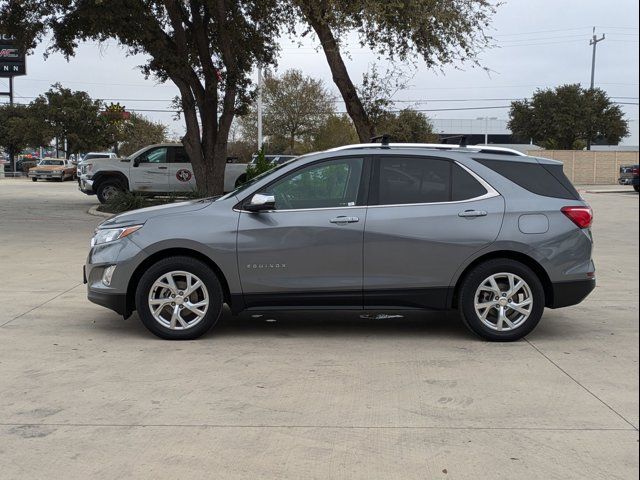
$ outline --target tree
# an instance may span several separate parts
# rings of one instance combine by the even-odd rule
[[[293,153],[307,149],[300,144],[306,144],[328,115],[335,111],[333,99],[321,80],[306,76],[299,70],[291,69],[280,76],[267,74],[264,81],[263,90],[263,109],[264,133],[268,138],[269,150],[278,149],[273,153]],[[243,130],[247,136],[257,136],[257,111],[254,105],[249,115],[242,120]]]
[[[0,105],[0,146],[6,150],[18,153],[26,147],[37,147],[48,144],[51,138],[46,125],[38,115],[34,114],[33,110],[29,105]]]
[[[148,145],[167,141],[167,126],[161,123],[152,121],[138,114],[132,113],[129,120],[125,121],[122,127],[122,136],[123,140],[119,145],[119,154],[123,156],[127,156]]]
[[[412,109],[406,108],[397,113],[389,113],[382,116],[376,126],[377,129],[380,133],[389,134],[392,142],[413,143],[427,143],[436,142],[438,137],[433,131],[433,127],[428,118],[422,113]]]
[[[28,145],[28,141],[26,137],[25,121],[27,117],[27,107],[20,105],[12,105],[5,104],[0,106],[0,146],[7,151],[17,153],[24,149]]]
[[[347,115],[340,115],[332,114],[324,118],[323,122],[317,129],[311,143],[311,150],[315,151],[328,149],[351,144],[358,143],[358,138],[357,133],[351,120]]]
[[[538,89],[530,100],[515,101],[511,103],[509,127],[515,135],[528,139],[548,149],[582,149],[589,138],[593,141],[604,139],[610,144],[616,144],[629,133],[628,124],[620,107],[612,103],[606,93],[600,89],[583,89],[579,84],[561,85],[554,89]]]
[[[52,49],[72,57],[79,42],[115,40],[131,54],[144,54],[150,59],[141,69],[146,76],[155,76],[160,82],[171,80],[179,90],[187,132],[182,140],[193,167],[199,189],[210,194],[223,193],[229,131],[235,114],[243,111],[249,99],[251,83],[249,76],[255,64],[269,65],[273,63],[282,16],[278,0],[194,0],[186,1],[164,0],[3,0],[0,4],[0,31],[14,35],[22,46],[31,49],[52,34]]]
[[[72,91],[56,83],[51,89],[36,98],[30,105],[30,110],[33,115],[43,120],[50,137],[55,137],[67,156],[107,146],[112,133],[108,132],[109,126],[105,120],[100,115],[102,101],[92,99],[85,91]]]
[[[342,58],[341,41],[354,32],[358,35],[360,46],[369,47],[380,55],[403,62],[414,63],[421,59],[431,68],[459,62],[471,61],[477,63],[477,54],[491,42],[484,32],[495,12],[496,8],[491,0],[333,0],[291,0],[287,12],[291,31],[295,32],[299,24],[306,25],[303,35],[312,30],[317,35],[332,73],[333,79],[341,94],[361,141],[366,142],[375,132],[375,127],[370,120]]]

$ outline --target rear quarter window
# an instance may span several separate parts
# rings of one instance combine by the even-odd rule
[[[538,163],[529,163],[514,161],[508,161],[476,158],[474,160],[487,167],[521,187],[535,194],[548,197],[576,200],[581,199],[579,194],[564,174],[561,165],[545,165]]]

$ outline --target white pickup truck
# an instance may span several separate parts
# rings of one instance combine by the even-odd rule
[[[176,143],[166,143],[147,146],[126,158],[101,158],[96,161],[88,160],[81,163],[79,175],[79,189],[83,192],[90,195],[96,194],[100,202],[104,203],[115,193],[119,191],[129,191],[155,195],[196,191],[196,183],[192,167],[182,144]],[[226,163],[224,187],[225,192],[233,190],[236,186],[243,182],[247,164],[237,163]]]

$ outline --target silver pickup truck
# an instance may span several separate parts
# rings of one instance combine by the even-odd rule
[[[163,143],[145,147],[126,158],[98,158],[81,162],[79,169],[79,189],[89,195],[96,194],[100,202],[104,203],[115,193],[119,191],[127,191],[144,193],[149,195],[188,192],[196,191],[196,183],[191,164],[182,144],[176,143]],[[238,184],[242,183],[247,165],[240,163],[227,163],[225,173],[224,188],[225,192],[233,190]]]

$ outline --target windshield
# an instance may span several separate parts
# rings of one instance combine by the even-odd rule
[[[251,179],[245,183],[235,189],[217,200],[225,200],[230,197],[238,195],[253,185],[267,176],[283,168],[296,159],[297,158],[292,158],[292,159],[284,163],[275,166],[269,170]]]
[[[60,166],[64,165],[64,161],[58,160],[42,160],[39,164],[39,165],[44,166]]]
[[[86,154],[83,158],[83,161],[90,160],[88,159],[103,158],[108,158],[110,154],[108,153],[88,153],[90,154]]]

